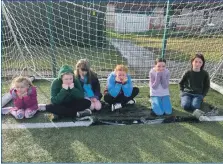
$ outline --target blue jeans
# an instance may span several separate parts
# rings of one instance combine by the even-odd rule
[[[172,112],[172,107],[170,99],[170,96],[151,96],[152,105],[152,109],[155,114],[158,115],[163,115],[164,113],[167,114],[171,114]]]
[[[196,109],[200,109],[201,105],[201,104],[203,101],[203,95],[198,94],[194,94],[183,92],[181,96],[181,107],[185,109],[184,110],[190,111],[194,111]]]

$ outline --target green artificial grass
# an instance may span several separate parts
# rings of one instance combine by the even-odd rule
[[[41,129],[26,129],[2,130],[2,162],[222,162],[223,158],[222,154],[223,150],[222,133],[223,135],[223,122],[207,122],[205,123],[175,123],[167,124],[145,125],[108,126],[97,126],[83,127],[63,128]],[[149,96],[149,88],[145,86],[140,86],[140,94],[136,97],[137,104],[133,107],[136,111],[143,108],[143,110],[150,110]],[[171,99],[174,110],[174,114],[185,116],[190,115],[180,107],[179,90],[177,85],[170,85]],[[49,103],[49,91],[50,83],[45,81],[38,81],[33,83],[38,87],[38,95],[39,103]],[[40,122],[49,122],[44,116],[45,112],[39,112],[33,119],[17,120],[10,116],[3,116],[2,123],[17,123]],[[223,114],[223,108],[222,95],[210,89],[205,101],[221,109],[220,114]],[[70,121],[66,119],[62,121]]]

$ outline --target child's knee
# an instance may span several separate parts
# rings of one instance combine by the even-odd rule
[[[91,101],[91,104],[90,109],[93,110],[95,109],[95,106],[94,102]]]
[[[153,112],[157,115],[163,115],[164,113],[164,112],[158,104],[154,105],[152,107]]]
[[[100,100],[96,101],[94,105],[95,105],[95,109],[98,110],[100,110],[102,106],[100,101],[98,101]]]
[[[181,101],[181,107],[185,110],[189,110],[191,107],[191,103],[187,101]]]
[[[170,107],[167,107],[164,109],[164,113],[168,115],[172,114],[172,106],[168,106]]]
[[[139,88],[135,87],[133,88],[135,95],[138,95],[139,91]]]
[[[165,111],[165,114],[169,115],[172,114],[172,108],[170,109]]]
[[[192,103],[191,106],[192,109],[200,109],[201,105],[201,103]]]

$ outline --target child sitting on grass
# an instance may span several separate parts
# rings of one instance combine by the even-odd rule
[[[92,114],[91,110],[89,109],[91,104],[90,100],[84,99],[84,92],[79,81],[74,75],[73,70],[70,66],[66,65],[65,65],[60,68],[58,76],[52,83],[51,86],[51,102],[52,104],[47,105],[44,107],[42,103],[41,109],[51,113],[47,115],[51,120],[55,120],[61,117],[77,117],[88,116]]]
[[[155,62],[155,66],[150,70],[149,74],[150,82],[149,81],[150,90],[151,102],[152,110],[151,114],[160,116],[165,114],[168,115],[172,114],[172,107],[170,99],[169,86],[169,81],[170,75],[169,71],[166,67],[166,60],[162,58],[157,58]]]
[[[203,55],[201,54],[196,54],[191,60],[191,69],[185,72],[180,81],[179,84],[181,95],[180,93],[181,101],[181,105],[184,110],[188,111],[193,112],[197,109],[196,113],[197,112],[203,113],[204,112],[200,110],[203,99],[206,95],[207,94],[210,87],[210,80],[208,72],[204,70],[205,60]]]
[[[104,98],[105,102],[107,102],[110,106],[111,104],[111,110],[113,111],[119,109],[123,107],[127,104],[134,104],[137,102],[133,99],[138,95],[139,91],[140,90],[136,87],[133,87],[133,86],[130,75],[127,74],[128,70],[126,66],[122,65],[117,65],[114,71],[114,72],[111,73],[107,79],[107,83],[106,90],[103,92],[105,93]]]
[[[34,116],[38,109],[37,95],[36,88],[29,79],[28,77],[18,76],[20,77],[16,77],[12,82],[10,92],[14,105],[14,107],[10,107],[2,108],[2,114],[6,114],[9,113],[13,115],[16,119],[31,118]]]
[[[90,100],[91,102],[90,110],[100,110],[102,106],[100,100],[102,97],[102,95],[100,91],[100,84],[98,79],[96,73],[91,70],[89,62],[85,59],[81,59],[77,62],[76,66],[75,75],[77,79],[79,79],[80,82],[83,88],[85,94],[85,98]]]

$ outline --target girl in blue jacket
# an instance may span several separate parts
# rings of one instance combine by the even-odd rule
[[[121,108],[127,104],[135,104],[136,102],[134,99],[135,96],[139,93],[139,89],[137,87],[133,87],[132,80],[131,82],[131,77],[127,74],[128,70],[126,66],[122,65],[117,65],[114,71],[109,76],[107,80],[106,90],[104,92],[104,101],[111,105],[111,110],[113,111]]]
[[[100,84],[96,74],[90,69],[90,65],[87,59],[81,59],[77,62],[76,66],[75,75],[80,82],[82,87],[83,87],[85,99],[87,99],[91,101],[91,104],[90,109],[93,110],[100,110],[102,106],[100,100],[102,97],[102,95],[100,89]]]

